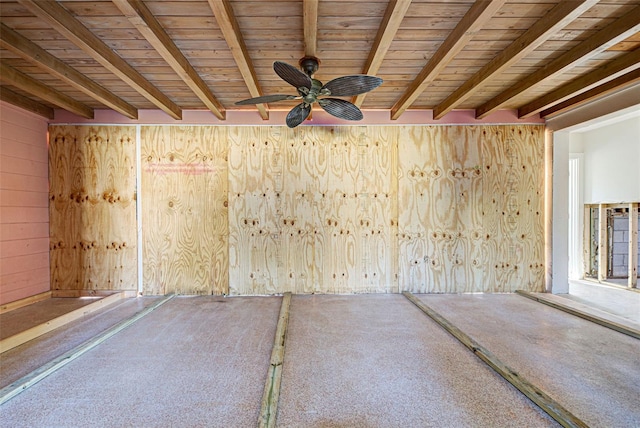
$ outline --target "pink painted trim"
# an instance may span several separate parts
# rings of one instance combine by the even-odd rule
[[[63,110],[56,110],[54,119],[49,123],[96,124],[140,124],[215,125],[240,125],[263,126],[284,125],[286,115],[289,109],[270,109],[269,120],[262,120],[257,111],[249,110],[232,110],[226,112],[227,120],[221,121],[208,110],[183,110],[183,120],[176,120],[159,110],[139,110],[139,120],[132,120],[112,110],[104,110],[95,110],[94,120],[86,119]],[[455,110],[447,114],[440,120],[434,120],[432,110],[408,110],[397,120],[391,120],[389,110],[363,110],[364,120],[353,122],[338,119],[321,110],[314,110],[313,119],[305,122],[302,126],[347,126],[370,125],[438,125],[461,124],[467,125],[478,124],[544,124],[545,120],[537,116],[524,119],[518,119],[516,110],[501,110],[491,114],[482,119],[475,119],[475,110]]]

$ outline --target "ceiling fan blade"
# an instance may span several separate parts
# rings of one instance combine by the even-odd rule
[[[327,89],[330,91],[330,95],[337,96],[355,96],[375,89],[383,83],[382,79],[374,76],[364,75],[350,75],[337,78],[330,81],[323,86],[323,89]]]
[[[286,63],[279,61],[275,61],[273,67],[275,72],[284,80],[288,83],[297,88],[304,87],[311,88],[312,83],[311,78],[296,68]]]
[[[286,118],[286,123],[288,127],[293,128],[301,124],[309,115],[311,111],[311,105],[309,104],[301,103],[292,109],[288,114]]]
[[[293,95],[276,94],[272,95],[269,95],[252,98],[236,102],[235,105],[250,105],[266,103],[295,99],[299,97]]]
[[[335,98],[324,98],[317,101],[325,111],[334,116],[342,119],[351,120],[359,120],[363,119],[363,114],[357,106],[348,101]]]

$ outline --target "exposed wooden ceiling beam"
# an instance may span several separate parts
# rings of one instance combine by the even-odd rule
[[[5,64],[0,62],[0,80],[5,83],[9,84],[57,106],[85,118],[90,119],[94,119],[94,113],[93,109],[81,103],[62,93],[57,91],[21,72]]]
[[[480,29],[502,6],[507,0],[497,0],[491,1],[477,0],[471,7],[424,67],[402,96],[394,105],[391,110],[391,119],[396,121],[406,110],[434,80],[438,75],[477,33]]]
[[[640,68],[623,75],[604,84],[600,85],[574,97],[568,99],[550,108],[540,112],[540,116],[547,118],[552,117],[583,105],[587,103],[603,97],[631,86],[640,83]]]
[[[588,90],[635,70],[640,69],[640,48],[633,51],[608,62],[597,69],[589,72],[563,85],[557,89],[519,108],[518,115],[521,119],[531,116]]]
[[[3,86],[0,90],[0,100],[4,101],[49,119],[54,119],[54,109],[28,98],[14,92]]]
[[[63,35],[81,49],[159,108],[175,119],[181,119],[182,115],[181,109],[163,93],[145,78],[68,12],[65,8],[55,1],[38,1],[18,0],[21,5],[34,14],[48,23],[57,31]]]
[[[107,90],[81,73],[55,57],[48,52],[2,23],[0,23],[0,45],[34,64],[105,105],[131,119],[137,119],[138,115],[138,110],[133,106]]]
[[[577,0],[575,1],[561,1],[505,49],[490,61],[441,103],[434,108],[433,117],[439,119],[462,103],[480,89],[482,85],[502,71],[530,53],[558,31],[563,28],[597,3],[597,0]]]
[[[252,97],[262,96],[262,92],[252,62],[250,58],[239,27],[229,0],[209,0],[210,6],[237,65],[248,89]],[[258,104],[256,106],[262,119],[267,120],[269,116],[266,104]]]
[[[315,57],[317,49],[317,35],[318,13],[318,0],[303,0],[303,24],[304,38],[305,56],[310,56]]]
[[[215,116],[222,120],[225,120],[225,109],[212,93],[207,85],[202,79],[151,12],[141,0],[111,0],[163,58]]]
[[[480,119],[485,117],[492,112],[503,107],[509,101],[525,91],[545,80],[555,76],[574,66],[583,62],[606,50],[631,36],[640,30],[640,6],[639,6],[575,46],[567,52],[544,66],[523,80],[512,86],[484,104],[476,110],[476,117]]]
[[[384,15],[363,71],[363,74],[372,75],[376,75],[392,42],[401,23],[411,3],[411,0],[390,0],[388,4]],[[365,93],[355,97],[352,101],[357,107],[361,106],[367,94]]]

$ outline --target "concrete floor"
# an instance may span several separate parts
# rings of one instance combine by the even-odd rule
[[[592,281],[582,281],[570,281],[568,294],[559,294],[558,296],[564,297],[623,318],[640,326],[640,290],[634,290],[602,284]]]
[[[352,296],[293,296],[285,352],[281,393],[277,417],[278,427],[525,426],[529,427],[558,426],[549,417],[401,295],[360,295]],[[206,426],[243,427],[256,425],[280,307],[281,297],[224,297],[177,297],[0,407],[0,426],[24,427],[109,426]],[[417,296],[502,360],[553,397],[590,426],[624,427],[640,426],[640,388],[640,341],[519,296],[502,295],[421,295]],[[156,301],[157,297],[127,299],[80,322],[73,323],[0,355],[0,386],[5,386],[33,369]]]
[[[90,304],[102,298],[103,297],[85,297],[81,298],[52,298],[44,300],[0,314],[0,340],[5,339],[16,334],[51,320],[74,310]]]
[[[119,322],[132,316],[157,301],[160,297],[147,297],[138,299],[134,298],[123,300],[106,308],[81,319],[73,322],[15,348],[0,354],[0,388],[4,387],[26,375],[51,360],[59,356],[115,325]]]
[[[254,426],[257,420],[280,306],[280,298],[244,298],[178,297],[167,303],[96,348],[56,372],[0,407],[0,427],[47,427],[130,426],[143,427],[200,426],[241,427]]]
[[[425,315],[402,295],[321,296],[294,296],[292,300],[278,415],[278,427],[504,427],[508,426],[533,427],[556,426],[555,422]]]
[[[514,294],[494,294],[488,295],[421,295],[421,299],[467,334],[492,352],[501,360],[562,404],[590,426],[611,427],[640,427],[640,407],[637,402],[640,395],[640,340],[631,337]]]

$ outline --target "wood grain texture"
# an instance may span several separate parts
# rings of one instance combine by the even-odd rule
[[[117,292],[112,294],[87,305],[83,306],[52,319],[46,321],[8,337],[3,338],[0,342],[0,354],[14,348],[70,323],[83,318],[92,313],[104,308],[113,303],[125,297],[123,292]],[[49,291],[47,294],[51,294]]]
[[[544,286],[543,183],[543,126],[486,126],[365,126],[335,127],[151,126],[141,126],[141,214],[144,293],[263,295],[287,293],[458,292],[510,292],[516,290],[541,291]],[[127,242],[126,233],[135,234],[135,219],[120,228],[112,211],[98,209],[112,198],[115,206],[123,205],[117,185],[94,196],[99,183],[110,183],[123,154],[100,152],[99,138],[110,138],[104,129],[60,127],[52,141],[52,172],[69,190],[56,190],[51,197],[52,213],[67,221],[57,228],[68,235],[52,238],[52,255],[58,282],[70,289],[78,283],[90,288],[104,276],[105,266],[117,269],[121,262],[112,258],[124,248],[105,246],[100,230],[112,243]],[[92,167],[101,158],[100,168]]]
[[[436,255],[436,243],[447,237],[432,224],[451,223],[448,213],[452,212],[452,206],[442,206],[451,202],[451,186],[442,166],[448,157],[446,144],[440,144],[438,140],[437,127],[404,127],[400,129],[398,160],[398,247],[399,253],[398,258],[399,284],[400,290],[408,290],[422,292],[430,289],[434,291],[439,288],[442,265],[442,258]],[[438,201],[440,206],[436,208]]]
[[[482,139],[483,173],[484,248],[485,260],[485,287],[487,292],[512,292],[519,288],[529,291],[544,291],[544,269],[544,211],[543,207],[544,179],[543,147],[544,131],[542,126],[489,126],[483,129]]]
[[[265,204],[266,200],[276,201],[276,180],[280,186],[277,174],[281,164],[280,157],[281,143],[279,139],[271,142],[271,148],[261,133],[269,134],[269,128],[255,128],[259,133],[244,127],[228,128],[229,160],[228,165],[229,193],[229,294],[243,294],[238,291],[239,284],[246,283],[248,288],[240,287],[244,291],[248,289],[255,290],[255,294],[274,294],[277,286],[271,280],[277,277],[277,262],[280,249],[274,246],[278,237],[271,232],[276,229],[273,223],[267,225],[267,218],[276,219],[271,215],[264,212],[271,204]],[[274,164],[276,173],[265,171]],[[266,150],[261,155],[261,146],[266,142]],[[261,184],[260,176],[264,176]]]
[[[228,294],[227,203],[227,157],[226,128],[205,126],[143,126],[141,130],[142,192],[143,290],[145,294]]]
[[[207,104],[179,76],[185,72],[185,60],[194,68],[187,73],[199,77],[227,110],[256,110],[253,106],[235,107],[234,102],[254,96],[259,81],[263,94],[290,92],[291,88],[272,71],[273,60],[283,60],[294,65],[303,55],[312,53],[323,61],[316,77],[325,82],[335,77],[365,72],[382,78],[385,84],[367,94],[363,104],[364,108],[391,110],[397,107],[432,108],[441,104],[460,87],[471,89],[468,94],[456,94],[462,108],[480,108],[509,88],[548,68],[549,64],[576,46],[594,43],[593,34],[604,29],[617,30],[610,25],[625,17],[637,15],[635,0],[619,0],[606,2],[546,1],[432,1],[428,0],[360,1],[351,0],[329,1],[187,1],[145,0],[144,4],[158,23],[140,27],[142,32],[166,33],[166,37],[153,36],[146,39],[114,2],[65,0],[46,2],[5,0],[0,3],[3,24],[129,104],[141,109],[158,108],[159,94],[141,81],[141,76],[183,109],[204,109]],[[603,49],[578,65],[555,75],[515,97],[502,102],[505,108],[514,109],[530,104],[552,90],[566,85],[571,78],[597,71],[601,64],[635,48],[638,43],[632,36],[611,49]],[[7,47],[0,49],[0,54],[7,65],[94,109],[104,108],[106,100],[96,99],[70,82],[38,68]],[[558,4],[561,10],[576,4],[593,5],[569,23],[563,22],[534,44],[541,31],[531,32],[532,28],[549,25],[559,18],[553,10]],[[485,5],[487,19],[475,26],[470,24]],[[113,66],[120,57],[136,71],[137,81],[130,67]],[[36,109],[50,115],[51,103],[45,102]],[[210,6],[228,5],[224,14],[215,13]],[[54,15],[58,23],[37,17],[46,13]],[[412,99],[405,102],[399,97],[409,92]],[[165,100],[165,108],[180,116]],[[124,81],[139,87],[140,92],[133,90]],[[165,58],[154,49],[150,41],[164,53]],[[25,91],[17,90],[15,95],[25,97]],[[413,91],[418,86],[427,86],[426,90]],[[88,55],[79,45],[94,52]],[[252,81],[248,87],[242,76]],[[371,58],[371,51],[381,54]],[[485,79],[496,70],[494,78]]]
[[[229,227],[230,293],[235,294],[386,292],[396,291],[394,239],[394,174],[396,139],[389,135],[389,128],[363,127],[307,127],[291,130],[284,127],[229,127],[230,156],[229,163],[230,222]]]
[[[135,180],[135,128],[124,126],[51,126],[49,145],[50,191],[49,196],[50,230],[51,286],[53,290],[135,290],[137,282]]]
[[[543,289],[543,155],[543,128],[538,126],[409,126],[400,128],[398,179],[398,265],[400,290],[415,292],[509,292],[519,287],[538,292]]]

